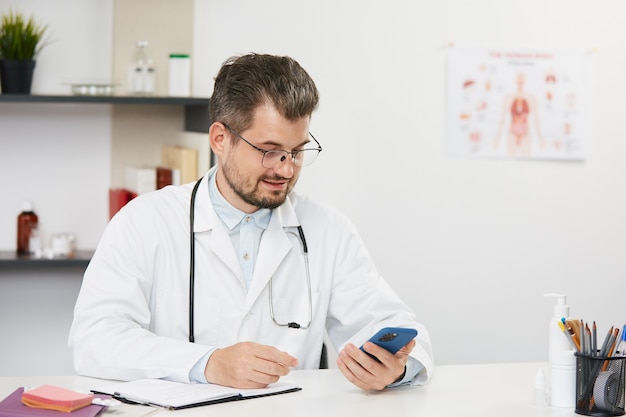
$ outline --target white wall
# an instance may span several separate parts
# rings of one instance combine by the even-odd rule
[[[39,229],[47,245],[53,232],[74,232],[78,248],[94,248],[108,219],[108,194],[111,134],[111,108],[105,105],[55,104],[26,104],[0,103],[0,214],[0,250],[14,250],[16,246],[16,222],[23,200],[33,200],[39,219]],[[37,59],[32,88],[32,94],[69,94],[71,82],[111,82],[112,0],[60,0],[53,2],[38,0],[0,0],[0,12],[19,11],[49,26],[47,44]]]
[[[621,107],[625,90],[626,55],[622,44],[626,30],[621,22],[626,6],[619,0],[592,3],[584,0],[472,1],[358,0],[299,2],[287,0],[234,0],[227,2],[196,0],[194,51],[194,94],[208,96],[213,78],[225,57],[250,51],[288,54],[300,61],[316,80],[323,99],[310,127],[325,148],[320,159],[302,175],[300,190],[336,206],[355,220],[380,270],[431,329],[437,363],[457,363],[547,360],[547,320],[551,313],[551,302],[540,297],[546,291],[567,291],[574,315],[598,322],[601,329],[624,323],[622,300],[626,285],[625,198],[626,167],[621,160],[626,142],[621,136]],[[444,155],[445,53],[448,42],[583,48],[597,48],[593,105],[593,156],[584,163],[572,163],[451,159]],[[94,246],[106,222],[106,196],[111,158],[108,107],[24,105],[0,105],[0,249],[14,249],[15,217],[24,198],[34,199],[46,227],[74,231],[85,248]],[[34,92],[55,92],[72,67],[87,75],[110,71],[111,0],[58,0],[52,4],[43,0],[0,0],[0,11],[12,5],[50,17],[63,31],[38,61]],[[15,126],[19,118],[39,121],[24,128]],[[0,328],[5,329],[8,312],[0,306]],[[71,165],[77,176],[49,167]],[[54,280],[70,294],[75,291],[73,285]],[[91,120],[75,126],[77,112]],[[0,273],[0,292],[7,291]],[[69,127],[60,134],[57,124]],[[21,294],[21,287],[8,290]],[[32,172],[42,172],[33,181]],[[49,198],[52,189],[59,197]]]
[[[40,232],[47,245],[53,232],[73,232],[76,236],[77,246],[82,249],[94,249],[108,220],[108,193],[111,159],[111,107],[103,105],[0,103],[0,250],[16,250],[16,221],[23,200],[32,200],[39,216]],[[81,281],[83,268],[77,267],[42,269],[16,269],[0,265],[0,376],[72,374],[73,370],[66,342],[74,304]],[[0,14],[12,9],[35,17],[49,26],[50,41],[37,60],[32,89],[32,94],[70,94],[70,82],[110,82],[112,50],[112,0],[59,0],[52,2],[41,0],[0,0]]]
[[[74,304],[80,288],[84,267],[64,267],[51,269],[39,268],[26,269],[22,268],[9,268],[0,272],[0,339],[0,376],[37,375],[70,375],[74,373],[71,356],[66,342],[71,324]]]
[[[313,75],[321,92],[321,105],[310,127],[325,149],[316,163],[304,172],[298,189],[331,203],[355,220],[381,272],[431,329],[437,363],[457,363],[547,360],[547,323],[553,303],[541,297],[544,292],[567,292],[573,315],[597,322],[603,329],[626,322],[622,298],[626,290],[626,198],[625,194],[626,166],[623,162],[626,145],[621,128],[626,66],[624,16],[626,4],[619,0],[592,2],[583,0],[525,1],[457,0],[437,1],[320,0],[313,2],[236,0],[227,2],[195,0],[206,13],[196,15],[195,55],[204,57],[202,80],[208,86],[222,61],[230,55],[252,51],[292,55]],[[445,56],[448,43],[588,49],[596,48],[592,157],[582,163],[452,159],[444,156]]]

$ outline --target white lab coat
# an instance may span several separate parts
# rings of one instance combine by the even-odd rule
[[[195,207],[195,343],[188,342],[189,318],[189,203],[193,184],[173,186],[137,197],[124,207],[110,222],[86,271],[75,309],[69,340],[77,372],[84,375],[112,379],[166,378],[178,381],[188,381],[190,368],[212,347],[225,347],[241,341],[253,341],[275,347],[297,357],[300,370],[318,368],[325,327],[333,344],[339,348],[349,341],[359,345],[381,327],[393,325],[418,328],[417,346],[411,354],[426,367],[413,382],[417,384],[426,382],[432,372],[432,355],[429,335],[425,327],[416,321],[414,315],[377,272],[362,241],[351,222],[336,211],[292,193],[285,203],[273,211],[269,226],[262,236],[252,281],[247,289],[237,257],[226,228],[213,209],[209,195],[207,174],[198,188]],[[269,309],[268,281],[273,277],[272,292],[274,315],[278,322],[295,322],[305,325],[308,321],[309,302],[303,251],[296,227],[301,224],[308,244],[313,312],[311,325],[307,330],[281,327],[273,322]]]

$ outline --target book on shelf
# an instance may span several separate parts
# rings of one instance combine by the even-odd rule
[[[169,185],[178,185],[181,183],[180,178],[180,171],[177,169],[173,169],[160,166],[155,167],[149,166],[141,167],[127,167],[125,174],[125,183],[123,188],[113,188],[109,190],[109,218],[112,218],[121,208],[138,195],[159,189]]]
[[[138,167],[134,166],[130,166],[126,168],[125,177],[125,188],[130,191],[138,195],[140,195],[157,189],[157,172],[155,167],[147,166]]]
[[[176,382],[160,379],[143,379],[134,381],[110,384],[91,390],[97,394],[109,394],[120,401],[161,407],[172,410],[188,408],[226,402],[256,398],[293,392],[301,390],[299,386],[287,383],[279,382],[270,385],[265,388],[255,389],[239,389],[213,384],[193,384]]]
[[[196,149],[180,146],[163,145],[161,149],[161,166],[167,168],[178,170],[180,173],[180,184],[192,182],[198,179],[198,152]]]
[[[109,189],[109,218],[111,218],[125,205],[130,201],[138,195],[124,188],[116,188],[114,189]]]
[[[160,189],[166,186],[174,184],[174,175],[175,177],[174,171],[176,170],[165,167],[159,166],[155,168],[156,172],[156,189]]]

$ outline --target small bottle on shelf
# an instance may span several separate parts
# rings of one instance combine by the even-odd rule
[[[30,255],[36,258],[41,258],[43,253],[41,241],[38,229],[38,225],[33,225],[31,229],[31,233],[29,239],[29,251]]]
[[[190,80],[191,62],[188,54],[173,53],[169,55],[168,70],[168,92],[169,96],[189,97],[191,94],[191,78]]]
[[[155,91],[156,78],[154,62],[148,51],[148,41],[140,40],[136,44],[132,61],[129,66],[128,75],[128,91],[129,95],[153,95]]]
[[[34,213],[33,203],[30,201],[25,201],[22,206],[22,211],[17,218],[17,254],[28,254],[31,252],[30,245],[30,241],[34,229],[36,231],[38,224],[38,216]]]

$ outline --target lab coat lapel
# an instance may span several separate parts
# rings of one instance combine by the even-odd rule
[[[208,189],[208,180],[215,168],[212,169],[202,180],[197,193],[194,214],[195,212],[194,231],[196,234],[196,250],[198,250],[199,241],[206,242],[207,247],[229,268],[239,281],[245,290],[245,280],[233,246],[226,228],[215,211],[211,202]]]
[[[262,236],[255,266],[253,276],[246,300],[246,309],[251,308],[255,301],[263,291],[270,279],[276,272],[278,268],[293,246],[293,245],[287,234],[287,228],[297,227],[299,223],[291,202],[288,198],[283,205],[273,211],[269,226]]]

